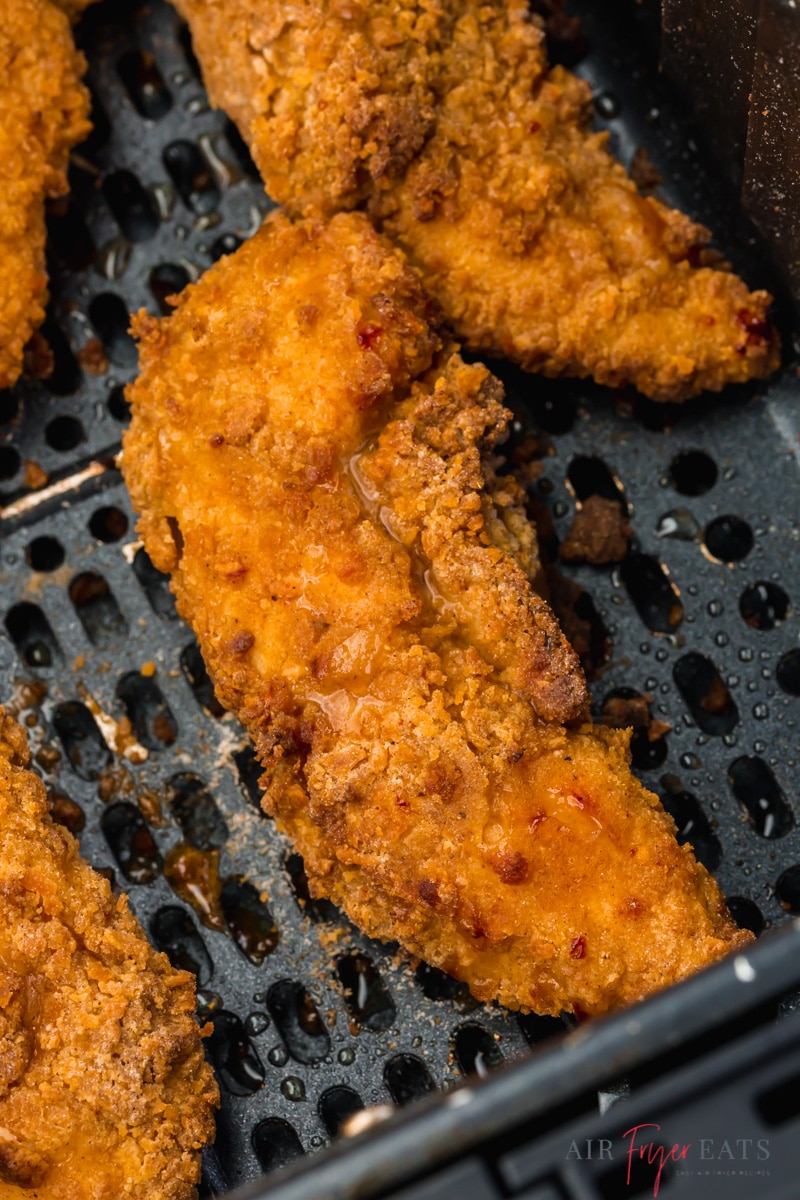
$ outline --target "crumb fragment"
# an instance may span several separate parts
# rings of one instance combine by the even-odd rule
[[[564,561],[583,561],[595,565],[605,565],[620,562],[626,555],[632,530],[624,514],[621,502],[607,499],[597,494],[588,498],[576,512],[570,529],[559,549],[559,557]]]

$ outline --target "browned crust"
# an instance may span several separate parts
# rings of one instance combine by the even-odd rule
[[[643,194],[609,153],[606,135],[592,132],[590,88],[561,67],[548,68],[542,28],[524,0],[380,0],[366,5],[355,0],[263,0],[177,0],[190,26],[212,100],[231,114],[251,148],[271,196],[297,213],[367,206],[374,221],[406,248],[458,336],[474,348],[514,358],[527,369],[554,375],[590,376],[611,387],[631,384],[653,399],[681,401],[700,392],[769,375],[779,363],[778,338],[769,321],[769,294],[748,287],[728,270],[713,268],[704,249],[710,233],[682,214]]]
[[[133,1200],[193,1200],[200,1174],[200,1150],[213,1137],[217,1087],[204,1057],[196,1021],[194,980],[150,947],[124,896],[115,899],[108,882],[82,860],[74,837],[50,819],[44,785],[29,768],[25,732],[0,708],[0,1144],[0,1198],[11,1200],[34,1189],[39,1200],[88,1200],[101,1194]]]
[[[574,1004],[591,1014],[636,1000],[751,940],[731,922],[713,878],[675,841],[672,819],[630,773],[626,733],[581,725],[587,692],[575,658],[532,582],[540,570],[516,484],[494,473],[492,451],[505,426],[500,386],[482,366],[469,366],[436,334],[417,276],[360,215],[294,225],[276,212],[253,239],[187,290],[170,319],[136,318],[142,375],[128,390],[134,417],[124,445],[123,468],[149,555],[159,569],[170,571],[179,609],[195,630],[220,699],[247,724],[264,768],[265,804],[304,856],[313,894],[330,896],[370,935],[392,940],[466,981],[479,998],[552,1013]]]
[[[0,160],[3,164],[0,197],[0,388],[11,386],[22,372],[25,345],[44,319],[47,294],[44,200],[67,192],[68,151],[89,133],[89,96],[80,79],[85,69],[85,59],[75,48],[67,18],[50,0],[2,0],[0,28]]]

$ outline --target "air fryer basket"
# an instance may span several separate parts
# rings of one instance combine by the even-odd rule
[[[517,1016],[473,1001],[454,981],[362,936],[329,906],[306,896],[301,861],[258,808],[257,771],[246,734],[216,704],[191,633],[176,617],[169,589],[136,541],[135,518],[113,460],[127,416],[122,388],[135,372],[136,352],[126,328],[128,310],[164,311],[164,300],[255,230],[269,206],[245,149],[227,119],[209,109],[185,29],[165,0],[139,6],[108,0],[87,12],[79,29],[95,98],[94,133],[73,157],[71,196],[54,204],[49,215],[52,300],[46,331],[57,363],[50,379],[0,394],[0,673],[2,696],[25,724],[58,816],[79,833],[83,852],[96,867],[109,869],[158,947],[197,972],[201,1014],[215,1024],[208,1048],[224,1094],[216,1148],[205,1157],[204,1192],[220,1194],[332,1141],[346,1116],[363,1105],[408,1101],[511,1063],[571,1023]],[[612,656],[592,684],[596,705],[622,688],[649,695],[666,735],[635,740],[635,766],[716,876],[738,920],[758,932],[800,909],[800,834],[794,814],[800,684],[800,588],[797,382],[793,367],[767,387],[733,390],[678,411],[582,384],[549,383],[497,363],[518,419],[515,442],[541,455],[542,472],[531,489],[563,538],[578,502],[595,493],[625,497],[634,533],[630,554],[619,568],[565,567],[591,595],[577,604],[597,658],[607,637]],[[669,105],[648,56],[588,0],[579,0],[589,50],[577,66],[595,91],[597,120],[624,161],[661,176],[660,193],[714,227],[721,247],[754,285],[763,283],[763,257]],[[618,1046],[607,1062],[610,1074],[629,1064]]]

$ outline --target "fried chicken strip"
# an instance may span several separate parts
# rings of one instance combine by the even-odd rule
[[[217,1088],[202,1051],[192,975],[172,969],[165,955],[153,951],[123,897],[115,900],[108,882],[81,860],[74,837],[50,819],[43,783],[27,768],[28,747],[24,731],[0,707],[0,1200],[107,1200],[192,1200],[200,1172],[200,1151],[213,1136]]]
[[[0,388],[10,387],[22,372],[24,347],[44,319],[47,296],[47,278],[45,264],[45,199],[66,194],[69,150],[89,133],[89,94],[80,81],[86,63],[75,47],[66,14],[48,0],[0,0],[0,221]]]
[[[466,981],[478,998],[554,1014],[571,1005],[592,1014],[637,1000],[751,940],[731,923],[714,880],[675,839],[674,822],[628,770],[628,733],[585,725],[586,689],[576,658],[530,581],[538,574],[534,538],[513,479],[496,474],[493,448],[506,429],[501,386],[483,366],[468,366],[434,329],[419,277],[359,213],[296,225],[275,212],[256,236],[184,292],[173,315],[162,321],[138,314],[141,376],[128,390],[134,416],[124,444],[123,467],[148,552],[158,569],[170,572],[180,612],[194,627],[220,700],[247,724],[264,770],[265,806],[303,854],[313,894],[329,896],[371,936],[398,940],[411,952]]]
[[[606,135],[590,131],[590,87],[560,67],[548,68],[542,29],[523,0],[352,0],[174,0],[188,21],[212,102],[229,111],[248,143],[271,196],[295,213],[366,207],[376,224],[406,248],[457,335],[471,347],[514,358],[524,367],[553,376],[592,376],[603,385],[631,384],[655,400],[677,400],[768,374],[778,365],[778,340],[768,321],[769,295],[750,291],[735,274],[701,265],[709,231],[652,198],[644,198],[608,150]]]

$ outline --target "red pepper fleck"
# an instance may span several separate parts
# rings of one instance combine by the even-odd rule
[[[573,1014],[576,1020],[580,1024],[584,1024],[590,1019],[590,1015],[577,1004],[573,1002],[572,1007]]]
[[[356,329],[356,339],[359,346],[363,349],[371,349],[374,342],[378,340],[383,332],[383,327],[372,323],[367,323]]]
[[[528,127],[528,134],[534,135],[541,130],[541,124],[537,121],[532,121]]]
[[[211,446],[217,448],[223,445],[225,440],[222,434],[216,433],[209,438],[209,442]]]
[[[579,936],[572,941],[570,952],[570,956],[576,959],[581,959],[585,956],[586,944],[584,936]]]

